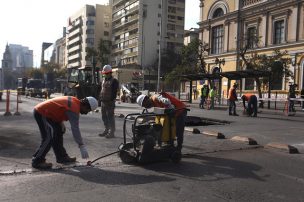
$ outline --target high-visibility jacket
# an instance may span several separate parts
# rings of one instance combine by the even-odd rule
[[[212,89],[209,91],[209,96],[210,98],[214,98],[216,94],[216,90]]]
[[[161,95],[163,98],[167,98],[170,102],[166,102],[165,100],[159,99],[159,95],[156,95],[152,96],[153,106],[155,107],[168,108],[172,108],[171,106],[173,105],[176,110],[176,116],[177,116],[184,110],[178,110],[181,109],[186,109],[186,105],[181,101],[175,97],[165,92],[162,92]]]
[[[236,89],[233,87],[232,86],[229,90],[228,96],[228,100],[232,101],[236,101],[237,99]]]
[[[37,110],[41,115],[50,119],[56,122],[60,122],[69,120],[66,114],[67,111],[71,111],[77,114],[81,113],[80,112],[80,100],[75,97],[71,96],[61,96],[63,97],[59,97],[47,100],[35,106],[35,110]]]
[[[254,95],[252,94],[243,94],[243,96],[241,97],[243,97],[245,101],[249,101],[250,97]]]

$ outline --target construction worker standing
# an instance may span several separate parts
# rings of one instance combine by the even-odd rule
[[[109,65],[105,65],[103,68],[102,73],[104,76],[104,78],[101,85],[101,90],[100,94],[101,106],[102,119],[105,127],[105,129],[103,133],[99,134],[99,136],[108,138],[112,138],[116,135],[114,135],[115,129],[115,119],[114,115],[115,103],[116,98],[119,84],[118,80],[113,77],[112,74],[112,67]]]
[[[214,106],[216,94],[216,87],[215,86],[211,87],[211,88],[209,92],[210,104],[210,108],[208,109],[214,109]]]
[[[244,111],[246,111],[247,115],[250,116],[253,114],[253,117],[257,117],[257,97],[255,95],[251,94],[243,94],[241,98],[243,102]],[[247,107],[246,108],[245,101],[249,102],[248,103]]]
[[[63,136],[65,129],[63,122],[69,120],[71,127],[72,133],[75,141],[79,146],[82,158],[88,158],[89,156],[86,148],[83,142],[80,131],[79,126],[79,114],[86,114],[91,111],[96,109],[98,106],[97,100],[93,97],[87,97],[80,100],[75,97],[69,96],[63,96],[47,100],[35,106],[34,111],[34,116],[38,125],[41,135],[42,140],[41,144],[37,150],[34,154],[32,160],[32,167],[39,169],[47,169],[52,167],[52,163],[47,163],[45,157],[49,151],[51,147],[53,148],[56,158],[57,163],[68,163],[75,162],[76,158],[69,157],[63,145]]]
[[[229,90],[228,96],[229,104],[229,115],[239,116],[238,115],[236,112],[236,104],[235,102],[237,101],[237,97],[236,90],[238,86],[237,82],[236,84],[235,82],[232,87]]]

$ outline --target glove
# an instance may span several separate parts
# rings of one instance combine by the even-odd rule
[[[81,145],[79,146],[81,154],[81,155],[83,159],[89,158],[89,155],[87,150],[85,146],[86,145]]]

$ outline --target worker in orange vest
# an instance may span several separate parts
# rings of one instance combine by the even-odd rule
[[[228,96],[229,104],[229,115],[239,116],[236,112],[236,103],[235,103],[238,99],[237,97],[236,90],[238,86],[237,82],[236,84],[235,82],[232,87],[229,90]]]
[[[138,96],[137,101],[138,104],[143,107],[148,108],[157,107],[171,109],[175,109],[176,125],[177,148],[177,150],[181,152],[183,142],[184,132],[185,122],[187,114],[187,112],[186,105],[181,101],[168,93],[162,92],[162,93],[149,96],[141,94],[143,95]]]
[[[257,97],[253,94],[244,94],[244,96],[243,94],[241,98],[243,101],[243,105],[244,109],[249,117],[250,116],[253,114],[253,117],[257,117]],[[245,103],[247,101],[248,103],[247,108],[245,104]]]
[[[34,111],[34,116],[39,128],[42,140],[41,144],[37,150],[34,154],[32,160],[32,167],[39,169],[47,169],[52,167],[52,163],[46,162],[45,156],[49,151],[51,147],[53,148],[56,158],[57,163],[70,163],[76,161],[76,157],[72,158],[68,156],[64,147],[63,146],[63,135],[65,132],[65,127],[63,122],[69,120],[71,127],[72,133],[75,141],[78,145],[80,149],[81,155],[84,159],[89,157],[87,150],[83,142],[80,131],[79,126],[79,114],[86,114],[91,111],[95,110],[98,106],[97,100],[93,97],[87,97],[83,99],[79,100],[78,98],[70,96],[63,96],[47,100],[35,106]]]

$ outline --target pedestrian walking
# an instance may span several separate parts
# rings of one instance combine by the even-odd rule
[[[114,132],[115,134],[115,119],[114,115],[115,103],[116,98],[119,84],[118,80],[112,76],[112,67],[109,65],[105,65],[103,68],[102,73],[104,76],[102,83],[100,95],[101,107],[101,114],[105,129],[99,136],[109,138],[113,138],[115,137]]]
[[[241,98],[243,102],[244,111],[246,112],[248,116],[252,116],[251,115],[254,117],[257,117],[257,103],[258,103],[256,95],[252,94],[243,94]],[[247,108],[245,104],[245,103],[247,100]]]
[[[210,104],[210,108],[208,109],[214,109],[215,100],[216,94],[216,87],[215,86],[211,87],[211,88],[209,92]]]
[[[229,106],[229,115],[238,116],[239,116],[236,112],[236,104],[235,102],[237,101],[237,97],[236,90],[238,86],[237,82],[236,84],[235,82],[232,87],[229,90],[228,96]]]
[[[93,97],[87,97],[80,100],[75,97],[69,96],[63,96],[47,100],[35,106],[33,114],[36,121],[38,125],[40,132],[42,141],[39,147],[34,154],[32,160],[32,167],[39,169],[47,169],[52,167],[52,163],[48,163],[45,158],[51,147],[53,148],[56,158],[57,163],[70,163],[76,161],[76,157],[69,157],[63,145],[63,135],[65,132],[64,121],[69,121],[71,126],[73,136],[75,141],[79,146],[82,158],[88,158],[89,156],[81,135],[79,127],[79,114],[86,114],[91,111],[96,109],[98,106],[97,100]]]

